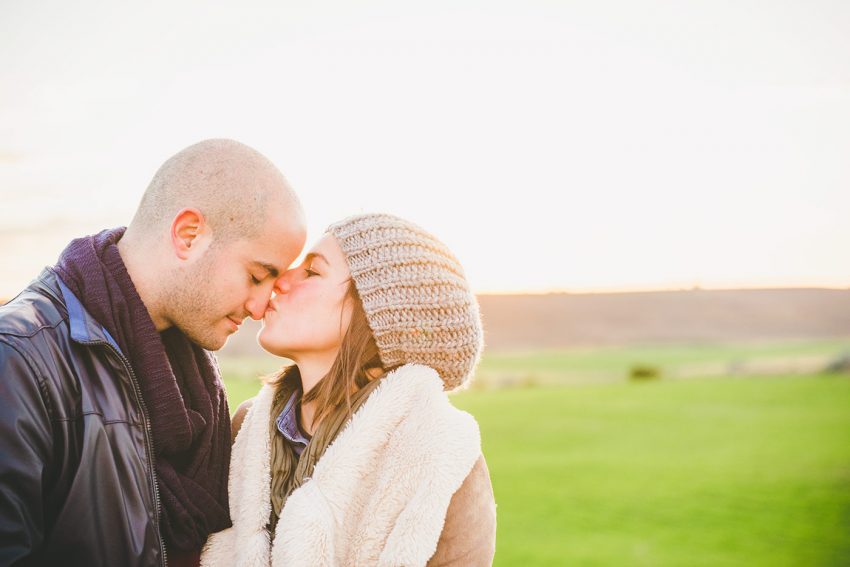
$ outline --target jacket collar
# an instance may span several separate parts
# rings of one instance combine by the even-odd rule
[[[82,303],[55,272],[45,270],[39,279],[46,284],[45,277],[47,272],[54,277],[62,295],[68,314],[71,338],[75,341],[82,344],[90,344],[107,342],[121,352],[117,343],[110,334],[85,308]]]

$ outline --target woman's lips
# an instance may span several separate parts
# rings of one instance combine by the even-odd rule
[[[264,319],[270,315],[272,314],[276,314],[277,310],[274,305],[272,301],[270,301],[267,306],[267,308],[264,314]]]
[[[266,313],[272,312],[276,312],[277,310],[277,302],[278,298],[274,297],[268,302],[267,307]]]

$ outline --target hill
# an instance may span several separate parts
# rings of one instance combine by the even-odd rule
[[[850,290],[800,289],[726,290],[701,290],[595,294],[479,295],[488,349],[507,350],[657,343],[708,343],[759,340],[814,339],[850,336]],[[231,355],[260,353],[255,337],[261,323],[247,320],[238,334],[231,338],[223,353]]]

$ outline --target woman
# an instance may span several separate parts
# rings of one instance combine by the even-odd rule
[[[390,215],[370,214],[353,217],[333,225],[300,265],[280,277],[258,338],[265,350],[295,362],[236,410],[229,488],[233,527],[211,536],[204,550],[202,565],[491,565],[495,541],[495,505],[475,419],[450,405],[444,391],[461,387],[469,381],[483,346],[479,310],[458,261],[444,245],[416,225]]]

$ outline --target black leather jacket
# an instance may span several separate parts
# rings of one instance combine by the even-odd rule
[[[159,497],[154,468],[150,426],[136,379],[129,363],[105,330],[94,320],[52,271],[47,270],[15,299],[0,308],[0,565],[71,565],[142,566],[165,565],[165,553],[159,530]]]

